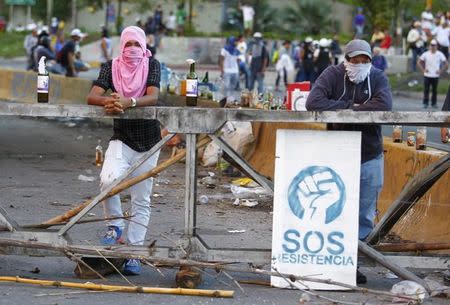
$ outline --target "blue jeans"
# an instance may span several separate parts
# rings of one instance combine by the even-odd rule
[[[255,73],[251,72],[250,75],[249,90],[253,90],[255,82],[256,80],[258,84],[258,91],[259,93],[263,93],[264,91],[264,74],[259,72]]]
[[[237,89],[239,82],[239,74],[237,73],[224,73],[224,81],[225,85],[226,95],[229,96]]]
[[[359,239],[364,240],[372,230],[374,226],[374,220],[376,213],[377,201],[383,185],[384,175],[384,157],[382,152],[380,155],[373,159],[361,164],[360,177],[360,192],[359,215]]]

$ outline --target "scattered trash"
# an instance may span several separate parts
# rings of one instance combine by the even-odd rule
[[[450,298],[450,287],[444,285],[438,281],[433,279],[435,277],[431,276],[428,276],[424,278],[424,279],[430,289],[431,293],[431,297],[443,297]]]
[[[170,184],[170,180],[168,179],[155,179],[155,183],[156,182],[160,184],[164,184],[166,185]]]
[[[243,233],[247,231],[245,230],[228,230],[228,233],[233,233],[231,234],[238,233]]]
[[[414,86],[418,85],[419,82],[416,80],[412,80],[408,82],[408,86],[410,87],[414,87]]]
[[[424,287],[417,283],[413,281],[408,280],[404,280],[392,286],[391,293],[408,296],[417,298],[417,301],[420,302],[424,300],[428,295]],[[405,302],[405,299],[399,298],[394,298],[393,301],[396,302]]]
[[[398,277],[398,276],[391,272],[389,271],[387,271],[384,273],[384,277],[388,279],[397,279]]]
[[[10,205],[9,207],[11,208],[15,208],[15,206],[11,204]]]
[[[249,200],[245,199],[239,204],[246,207],[253,207],[259,204],[259,202],[255,200]]]
[[[38,274],[40,273],[40,269],[37,267],[34,268],[34,269],[30,271],[31,273]]]
[[[80,135],[76,137],[76,140],[80,141],[83,140],[83,135]]]
[[[260,187],[248,188],[235,185],[231,185],[231,191],[235,197],[240,198],[244,198],[255,197],[255,195],[260,195],[258,196],[265,195],[271,195],[271,193],[270,193],[262,187]]]
[[[76,123],[72,122],[68,122],[64,124],[68,127],[75,127],[76,125]]]
[[[252,179],[247,177],[243,178],[241,178],[233,180],[232,183],[233,185],[242,186],[250,187],[251,188],[260,186]]]
[[[199,198],[199,202],[202,204],[207,204],[209,201],[209,199],[207,195],[201,195]]]
[[[162,197],[165,195],[161,194],[155,193],[154,192],[153,197],[158,198],[158,197]]]
[[[55,206],[71,206],[71,204],[67,203],[61,203],[57,201],[53,201],[55,202],[50,202],[50,205]]]
[[[94,217],[97,215],[94,213],[88,213],[87,216],[90,217]]]
[[[200,183],[204,184],[207,188],[214,189],[216,187],[217,181],[216,179],[211,176],[208,176],[201,179]]]
[[[211,177],[215,177],[215,173],[213,172],[208,172],[208,175]]]
[[[85,172],[90,175],[92,174],[92,170],[90,169],[86,169]]]
[[[86,182],[92,182],[96,180],[96,178],[92,176],[86,176],[81,174],[78,176],[78,180],[80,180]]]
[[[240,204],[240,199],[238,198],[237,197],[233,203],[233,205],[239,206]]]
[[[299,301],[300,304],[304,304],[310,301],[311,301],[311,299],[310,295],[306,293],[302,293],[300,298]]]

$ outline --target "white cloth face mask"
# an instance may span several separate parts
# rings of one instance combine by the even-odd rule
[[[344,64],[346,71],[347,74],[350,80],[354,83],[358,84],[364,81],[369,74],[370,72],[371,67],[371,63],[365,63],[355,64],[351,63],[346,60],[344,60]]]

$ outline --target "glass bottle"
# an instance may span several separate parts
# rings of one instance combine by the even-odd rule
[[[101,140],[98,140],[98,144],[95,149],[95,163],[97,167],[102,166],[103,162],[103,150],[101,145]]]
[[[48,103],[49,99],[49,74],[46,68],[45,59],[47,58],[44,56],[42,56],[39,61],[38,67],[37,86],[37,99],[38,103]]]
[[[196,73],[195,72],[195,61],[192,59],[188,59],[187,61],[190,65],[190,71],[187,75],[186,80],[186,105],[189,106],[197,106],[198,88],[198,78]]]

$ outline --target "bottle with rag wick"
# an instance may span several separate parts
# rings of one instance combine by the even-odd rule
[[[49,99],[49,74],[46,68],[46,62],[45,64],[46,57],[42,56],[39,61],[38,66],[37,87],[37,99],[38,103],[48,103]]]
[[[187,74],[186,79],[186,105],[189,106],[193,106],[193,107],[197,106],[198,88],[198,78],[196,73],[195,72],[195,60],[191,59],[186,60],[186,62],[191,65],[190,66],[190,72]]]
[[[95,165],[99,167],[102,166],[103,162],[103,150],[101,144],[101,140],[98,140],[98,144],[95,149]]]

